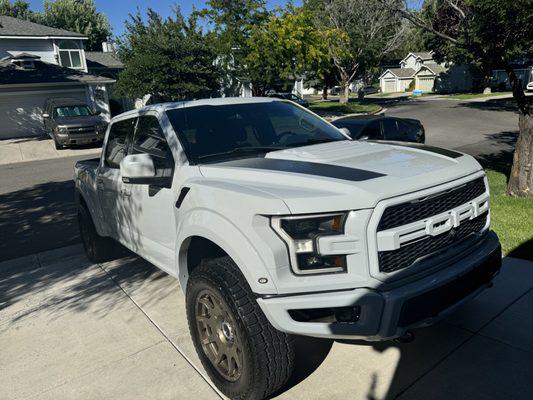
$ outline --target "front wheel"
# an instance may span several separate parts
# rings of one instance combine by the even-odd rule
[[[256,400],[265,398],[281,388],[291,376],[294,365],[294,346],[292,337],[275,329],[269,322],[260,308],[248,284],[236,265],[229,257],[222,257],[205,262],[193,271],[188,281],[186,297],[189,328],[198,355],[207,373],[218,388],[231,399],[244,400]]]

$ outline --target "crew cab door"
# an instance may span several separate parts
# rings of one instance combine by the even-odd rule
[[[136,118],[132,118],[114,122],[111,127],[104,151],[104,159],[98,170],[96,179],[99,199],[106,228],[108,234],[128,247],[130,239],[130,227],[135,216],[128,208],[129,187],[122,182],[122,178],[120,172],[120,162],[126,155],[129,144],[131,140],[136,122]]]
[[[171,150],[165,137],[156,114],[147,114],[139,116],[132,142],[129,149],[129,154],[137,154],[144,153],[150,155],[154,163],[156,179],[148,183],[126,183],[130,192],[128,207],[135,216],[130,227],[131,242],[134,247],[133,250],[162,269],[170,268],[174,262],[176,227],[174,208],[175,200],[171,187],[175,165]]]

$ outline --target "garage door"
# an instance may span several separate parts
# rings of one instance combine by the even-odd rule
[[[63,97],[74,98],[86,102],[86,94],[85,89],[74,89],[72,90],[50,91],[34,91],[24,93],[20,92],[0,93],[0,139],[34,136],[38,136],[44,134],[42,118],[42,108],[46,100],[51,97]]]
[[[419,89],[423,91],[424,92],[432,92],[433,90],[434,83],[434,79],[433,77],[425,78],[420,77],[416,80],[418,81],[417,89]]]
[[[396,90],[396,80],[394,79],[385,79],[384,92],[387,93],[395,92]]]

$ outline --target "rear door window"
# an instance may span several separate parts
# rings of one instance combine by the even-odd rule
[[[371,121],[361,132],[360,138],[366,138],[369,140],[378,140],[382,139],[380,123],[379,121]]]
[[[119,168],[121,160],[124,158],[127,153],[127,147],[133,135],[133,132],[137,118],[131,118],[129,119],[123,120],[113,123],[110,130],[105,151],[105,165],[111,168]]]
[[[400,131],[398,128],[398,125],[396,119],[395,119],[389,118],[391,119],[386,119],[382,121],[383,125],[383,133],[385,140],[404,140]]]

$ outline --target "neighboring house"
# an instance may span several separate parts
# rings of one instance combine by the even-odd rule
[[[445,63],[437,63],[433,58],[433,52],[412,52],[399,62],[400,68],[387,68],[380,77],[380,84],[382,93],[403,92],[407,90],[412,83],[414,85],[414,89],[418,89],[424,92],[456,92],[470,90],[473,84],[473,76],[468,65],[448,65]]]
[[[2,119],[0,126],[0,139],[38,135],[43,135],[42,108],[48,97],[63,97],[76,98],[86,103],[104,115],[109,115],[109,107],[107,86],[114,83],[114,79],[88,74],[88,64],[83,44],[86,37],[78,33],[54,28],[6,16],[0,16],[0,115]]]

